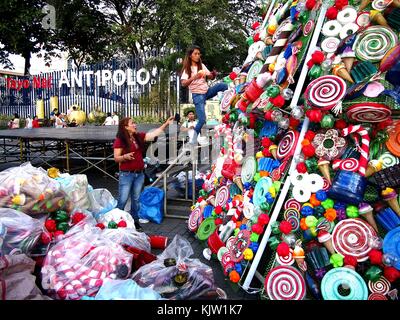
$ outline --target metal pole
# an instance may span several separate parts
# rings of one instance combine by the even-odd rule
[[[165,174],[164,177],[163,181],[164,193],[164,215],[167,215],[167,178]]]
[[[19,139],[20,149],[20,160],[22,164],[23,161],[23,142],[22,138]]]
[[[269,223],[250,268],[242,287],[244,290],[248,290],[266,246],[271,233],[271,226],[276,220],[283,204],[290,186],[290,176],[296,165],[295,160],[300,153],[301,149],[301,143],[308,128],[309,124],[309,119],[306,117],[303,124],[289,170],[288,174],[278,200],[276,204]],[[320,11],[318,20],[309,48],[306,61],[308,60],[315,48],[321,31],[327,9],[327,8],[323,3]],[[291,106],[297,105],[307,75],[308,69],[307,64],[304,63],[292,100]]]
[[[66,147],[66,171],[68,172],[70,171],[69,160],[69,145],[68,141],[65,141]]]

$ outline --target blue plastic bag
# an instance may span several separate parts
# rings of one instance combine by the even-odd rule
[[[136,282],[131,279],[121,280],[113,280],[107,279],[102,286],[96,295],[95,300],[158,300],[162,299],[159,293],[150,288],[143,288],[136,284]]]
[[[143,219],[146,219],[155,223],[159,224],[162,222],[164,213],[163,198],[164,200],[164,191],[158,188],[154,187],[147,187],[142,193],[139,200],[140,204],[139,217]]]

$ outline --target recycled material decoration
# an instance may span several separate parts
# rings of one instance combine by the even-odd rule
[[[255,77],[257,77],[261,70],[263,66],[263,62],[259,60],[255,60],[257,61],[254,61],[248,72],[246,80],[247,82],[251,82]]]
[[[230,194],[229,190],[227,186],[222,186],[217,190],[216,195],[216,206],[219,206],[224,207],[226,204],[229,198]]]
[[[290,266],[279,266],[270,270],[265,279],[264,286],[266,292],[268,296],[271,300],[303,300],[306,294],[306,290],[305,281],[303,277],[299,271],[295,268]]]
[[[304,95],[308,105],[313,108],[321,110],[329,110],[333,108],[345,97],[346,91],[347,86],[345,81],[339,77],[334,75],[327,75],[318,78],[314,80],[308,85]]]
[[[288,255],[284,257],[278,255],[278,253],[276,253],[276,261],[279,265],[284,266],[288,266],[292,265],[295,261],[293,255],[293,251],[291,248]]]
[[[390,108],[385,105],[380,103],[368,102],[363,102],[355,104],[348,108],[346,114],[349,120],[356,122],[370,122],[372,123],[377,122],[381,122],[390,118],[392,112]]]
[[[333,246],[336,252],[344,256],[349,255],[356,257],[358,262],[362,262],[368,260],[368,254],[372,248],[369,242],[370,238],[377,236],[376,231],[367,223],[360,219],[356,218],[357,219],[348,219],[340,221],[335,227],[332,234],[332,240]]]
[[[343,267],[340,267],[329,270],[325,275],[322,280],[321,285],[321,293],[325,301],[326,300],[368,300],[368,289],[366,284],[362,277],[358,273],[353,270],[349,268]],[[343,295],[339,292],[339,286],[344,286],[348,287],[350,291],[349,294]]]
[[[195,232],[196,232],[199,226],[202,222],[203,220],[203,209],[199,206],[197,206],[191,213],[188,220],[188,227],[190,231]]]
[[[387,52],[397,44],[398,38],[396,34],[390,29],[386,27],[382,26],[371,26],[358,34],[355,41],[353,45],[353,49],[358,59],[365,61],[369,61],[375,63],[381,61]]]
[[[400,270],[400,245],[399,247],[400,239],[400,226],[398,226],[387,233],[384,239],[383,244],[383,251],[385,254],[389,254],[396,258],[397,258],[396,262],[393,266],[398,270]]]
[[[297,143],[299,137],[299,133],[297,131],[289,130],[285,135],[280,141],[278,145],[277,154],[278,159],[283,159],[292,156],[295,150],[295,147]]]
[[[207,240],[210,235],[215,231],[216,227],[215,223],[214,218],[210,217],[211,218],[204,219],[198,228],[196,235],[197,237],[200,241],[204,241]]]
[[[272,179],[268,177],[262,177],[257,183],[254,190],[253,197],[253,204],[256,206],[260,206],[261,204],[266,202],[266,198],[265,197],[268,192],[269,188],[273,185]]]
[[[229,90],[225,91],[220,105],[220,110],[223,112],[227,112],[230,108],[232,98],[236,95],[235,89],[233,88],[231,89],[227,89]]]
[[[389,138],[386,143],[386,146],[390,152],[394,155],[398,157],[400,157],[400,121],[395,127],[389,134]]]
[[[250,244],[250,240],[251,232],[248,230],[244,229],[239,231],[239,232],[232,242],[229,249],[231,256],[232,261],[235,262],[240,262],[243,258],[243,252],[247,249]]]
[[[379,279],[379,280],[372,282],[374,281],[369,280],[368,283],[368,287],[371,292],[372,293],[376,293],[380,294],[385,295],[389,292],[391,287],[391,283],[383,276],[382,275]]]
[[[242,165],[241,176],[243,184],[244,183],[249,182],[247,183],[251,183],[253,180],[255,173],[256,175],[257,169],[257,163],[256,159],[252,156],[248,156],[250,157],[246,157]]]

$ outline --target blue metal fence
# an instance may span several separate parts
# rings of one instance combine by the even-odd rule
[[[28,80],[30,85],[17,90],[12,88],[5,77],[0,76],[0,114],[10,115],[17,113],[22,117],[36,114],[36,104],[37,100],[43,99],[45,116],[48,118],[53,107],[50,102],[51,97],[58,97],[58,111],[64,113],[73,105],[78,105],[88,115],[97,105],[104,113],[116,111],[122,116],[152,116],[160,119],[176,113],[178,103],[177,96],[178,86],[176,73],[166,75],[160,70],[155,67],[149,69],[146,64],[151,58],[166,57],[170,52],[150,51],[139,57],[122,57],[92,65],[84,65],[78,69],[70,69],[62,71],[57,71],[26,77],[10,77],[18,81]],[[68,86],[65,82],[61,85],[63,72],[71,83],[74,77],[79,79],[82,75],[82,86]],[[50,80],[52,86],[48,88],[38,87],[38,78]],[[117,84],[112,81],[103,81],[102,72],[109,70]],[[150,73],[150,79],[145,85],[143,81],[146,74],[147,73],[140,69],[144,68]],[[127,77],[126,81],[122,82],[123,78],[122,71]],[[93,75],[86,76],[85,72],[93,72]]]

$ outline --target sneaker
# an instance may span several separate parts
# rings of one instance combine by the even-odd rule
[[[149,223],[149,220],[147,219],[140,218],[139,221],[139,223],[144,224]]]
[[[136,222],[134,222],[135,227],[138,232],[143,232],[143,229],[139,222],[134,221]]]

